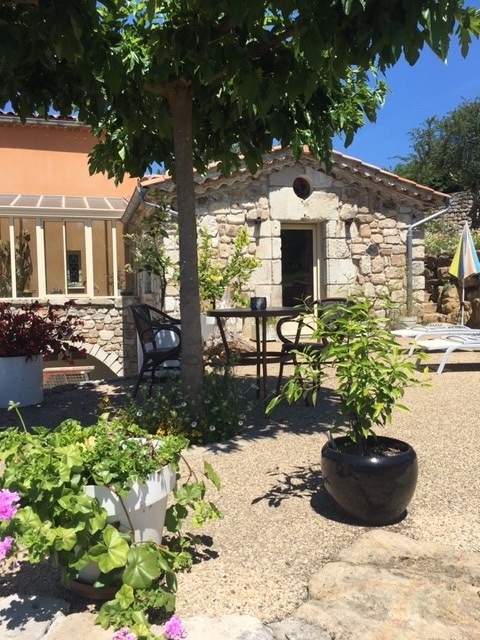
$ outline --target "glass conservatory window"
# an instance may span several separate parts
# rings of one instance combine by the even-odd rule
[[[87,271],[86,266],[86,223],[77,221],[68,221],[63,223],[64,227],[66,259],[67,290],[69,294],[74,295],[85,293],[87,286],[86,275]]]
[[[114,287],[115,283],[114,273],[116,273],[117,267],[114,263],[114,257],[112,233],[112,222],[105,220],[93,220],[92,225],[93,273],[95,291],[95,295],[100,295],[104,296],[111,295],[119,295],[115,291]]]
[[[34,294],[38,295],[38,274],[35,268],[37,260],[35,219],[14,219],[15,246],[15,264],[16,286],[16,293],[17,297],[30,296]]]
[[[67,273],[68,287],[71,288],[73,287],[78,288],[82,287],[81,251],[67,251]]]
[[[30,217],[0,217],[0,298],[23,297],[27,296],[48,297],[53,295],[90,296],[119,295],[119,274],[123,273],[124,256],[123,235],[123,226],[120,221],[94,219],[78,220],[53,218],[45,219]]]
[[[64,241],[63,224],[61,220],[53,220],[43,222],[45,266],[46,282],[46,295],[57,294],[65,294],[67,291],[65,280],[65,268],[63,246]]]
[[[11,250],[9,224],[9,219],[0,218],[0,297],[11,297],[12,293],[12,279],[11,275],[12,271],[11,264]]]

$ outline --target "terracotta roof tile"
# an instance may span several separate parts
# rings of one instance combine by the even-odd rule
[[[442,206],[450,199],[449,195],[417,183],[350,156],[334,151],[332,172],[335,177],[339,172],[343,175],[348,172],[354,179],[358,179],[365,183],[377,184],[394,190],[399,194],[418,201],[427,206],[434,207]],[[251,175],[245,165],[229,176],[223,176],[218,169],[219,163],[214,163],[209,166],[205,175],[195,173],[196,192],[203,192],[209,189],[216,189],[248,179]],[[296,163],[289,148],[274,147],[270,154],[265,154],[263,165],[253,177],[257,177],[263,174],[278,171],[286,166],[292,166]],[[169,175],[158,175],[146,176],[139,182],[142,187],[158,187],[170,193],[175,191],[175,184]],[[304,151],[304,161],[319,166],[317,162],[306,147]]]

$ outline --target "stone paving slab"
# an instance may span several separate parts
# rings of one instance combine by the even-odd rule
[[[182,619],[188,633],[187,640],[332,640],[476,640],[480,639],[480,554],[461,551],[442,545],[418,541],[402,535],[383,530],[371,530],[360,537],[353,545],[342,550],[335,561],[328,563],[313,575],[310,581],[308,599],[289,618],[267,625],[250,615],[226,615],[214,617],[193,616]],[[67,615],[67,603],[59,599],[38,597],[24,598],[13,595],[0,599],[0,640],[111,640],[112,631],[106,631],[94,624],[95,615],[89,611]],[[162,627],[153,627],[156,633],[161,634]]]
[[[417,541],[404,536],[381,530],[373,530],[361,537],[349,548],[343,550],[335,562],[329,563],[312,576],[309,585],[309,600],[296,611],[295,616],[330,632],[336,640],[374,640],[399,638],[406,640],[478,640],[480,636],[480,554],[457,551],[442,545]]]
[[[36,596],[24,597],[14,594],[0,599],[0,640],[39,640],[44,638],[51,625],[58,621],[65,621],[69,605],[65,600],[48,597]]]

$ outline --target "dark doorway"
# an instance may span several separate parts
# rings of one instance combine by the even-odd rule
[[[284,306],[296,306],[308,298],[313,299],[314,293],[313,270],[313,229],[282,229],[281,233],[282,255],[282,293]]]

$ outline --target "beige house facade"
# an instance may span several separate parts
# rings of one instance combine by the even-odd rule
[[[74,298],[84,322],[83,330],[86,338],[87,361],[74,364],[94,367],[93,377],[111,377],[136,372],[136,345],[133,325],[127,307],[131,300],[120,295],[124,285],[123,270],[125,259],[122,217],[129,197],[137,182],[130,178],[118,186],[104,175],[89,175],[88,155],[96,141],[89,128],[73,119],[31,117],[24,123],[13,113],[0,112],[0,156],[3,168],[0,174],[0,300],[21,304],[31,299],[58,304]],[[64,366],[62,362],[48,362],[45,367]]]

